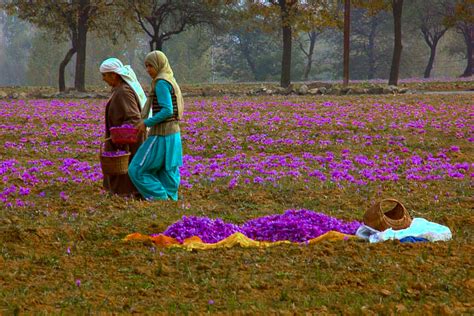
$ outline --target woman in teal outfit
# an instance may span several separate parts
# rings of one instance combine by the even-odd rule
[[[143,197],[148,200],[177,200],[180,180],[179,168],[182,164],[182,148],[179,123],[183,114],[184,104],[180,88],[175,79],[166,55],[160,51],[153,51],[146,56],[145,61],[146,69],[152,80],[149,96],[141,114],[143,120],[135,126],[144,134],[149,127],[148,137],[138,150],[129,166],[129,176],[135,186]],[[148,117],[151,110],[152,116]]]

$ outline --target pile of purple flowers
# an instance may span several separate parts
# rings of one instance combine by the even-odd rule
[[[305,242],[324,234],[332,230],[347,234],[354,234],[361,223],[357,221],[345,222],[327,215],[309,210],[301,209],[303,210],[288,210],[283,214],[271,215],[254,219],[247,222],[239,226],[230,223],[226,223],[221,219],[210,219],[206,217],[185,216],[179,221],[169,226],[162,234],[175,238],[181,242],[185,239],[193,236],[197,236],[207,243],[215,243],[237,232],[239,232],[252,239],[259,241],[268,241],[272,242],[284,240],[288,240],[292,242]]]
[[[135,127],[133,125],[129,124],[124,124],[120,126],[115,126],[110,128],[110,130],[112,130],[118,128],[127,128],[134,129]]]
[[[240,227],[243,233],[248,237],[255,240],[264,241],[270,241],[289,240],[293,242],[304,242],[324,234],[332,230],[347,234],[354,234],[361,223],[356,221],[346,222],[322,213],[318,213],[310,210],[301,209],[303,210],[287,210],[284,214],[272,215],[254,219],[247,222]]]
[[[116,150],[118,151],[110,151],[104,152],[103,151],[102,156],[107,157],[115,157],[122,156],[128,154],[128,152],[120,150]]]
[[[221,219],[212,219],[205,217],[188,216],[183,216],[181,220],[176,222],[168,227],[162,234],[175,238],[181,242],[185,239],[193,236],[197,236],[207,243],[215,243],[237,232],[241,232],[238,226],[230,223],[226,223]]]

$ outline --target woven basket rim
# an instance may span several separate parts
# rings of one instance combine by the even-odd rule
[[[130,154],[128,151],[127,153],[120,155],[108,156],[104,156],[102,153],[100,157],[103,158],[120,158],[126,156],[130,156]],[[110,152],[109,150],[108,152]]]
[[[405,206],[401,202],[396,199],[390,198],[385,198],[372,205],[365,213],[363,217],[363,222],[368,226],[378,230],[384,230],[388,228],[392,228],[395,230],[406,228],[410,226],[411,222],[411,218]],[[392,209],[385,212],[382,210],[381,205],[382,203],[387,201],[396,203]],[[386,214],[397,210],[399,207],[398,211],[401,212],[402,217],[398,219],[392,218]]]
[[[125,174],[128,172],[129,156],[131,155],[130,151],[120,155],[110,156],[103,156],[103,147],[108,140],[111,138],[107,138],[100,143],[99,158],[100,163],[103,175],[116,175]]]
[[[116,128],[110,129],[110,133],[113,134],[118,134],[122,133],[131,134],[136,134],[138,133],[138,129],[136,128],[122,128],[118,127]]]

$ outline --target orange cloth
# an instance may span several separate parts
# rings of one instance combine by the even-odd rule
[[[128,235],[123,239],[126,241],[134,240],[143,241],[149,240],[156,244],[158,246],[164,247],[168,247],[174,244],[180,244],[179,241],[174,238],[161,234],[154,236],[145,235],[138,233],[133,233]]]
[[[240,233],[235,233],[216,243],[205,243],[197,236],[193,236],[184,240],[181,244],[174,238],[160,234],[154,237],[137,233],[127,235],[124,239],[125,241],[136,240],[142,241],[146,240],[150,240],[158,246],[165,247],[174,247],[183,248],[187,250],[193,250],[195,249],[204,250],[220,248],[230,248],[236,246],[240,246],[245,248],[252,247],[264,248],[284,244],[300,244],[298,243],[293,243],[289,241],[263,242],[253,240]],[[356,236],[344,234],[336,231],[330,231],[320,236],[312,239],[307,242],[310,244],[314,244],[326,240],[332,241],[339,240],[345,240],[351,238],[357,238]]]

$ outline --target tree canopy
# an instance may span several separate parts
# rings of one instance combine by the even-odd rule
[[[164,50],[183,79],[190,83],[203,80],[270,81],[280,79],[280,85],[287,88],[294,79],[341,79],[343,7],[340,0],[150,0],[71,0],[53,1],[4,0],[0,5],[2,15],[0,21],[0,57],[10,60],[8,65],[0,59],[0,70],[9,76],[1,79],[5,82],[45,82],[34,74],[34,67],[47,71],[56,68],[60,90],[66,90],[66,75],[69,81],[74,74],[74,88],[84,91],[86,81],[97,83],[97,65],[104,57],[117,56],[141,66],[146,52],[155,49]],[[423,74],[428,78],[432,68],[448,71],[457,71],[446,65],[446,57],[436,66],[434,59],[438,43],[443,35],[440,48],[442,56],[455,55],[464,59],[456,64],[459,74],[467,59],[464,75],[472,75],[473,23],[473,0],[415,0],[408,2],[400,0],[352,0],[351,47],[349,59],[352,79],[390,78],[390,84],[396,84],[400,76]],[[40,67],[41,59],[48,64],[50,68]],[[424,38],[428,46],[417,44]],[[19,75],[10,70],[22,68]],[[59,67],[51,67],[54,60]],[[441,6],[440,12],[432,11]],[[50,73],[47,82],[52,82]]]
[[[60,91],[65,91],[64,70],[74,54],[76,54],[75,88],[80,91],[85,91],[85,73],[86,53],[87,33],[90,31],[95,31],[113,38],[119,33],[124,32],[123,21],[117,11],[120,7],[117,5],[118,1],[98,0],[72,0],[55,2],[44,0],[38,0],[33,4],[27,0],[13,0],[5,2],[2,6],[9,14],[17,15],[18,17],[46,30],[58,41],[68,39],[71,45],[60,65],[59,70],[59,87]]]
[[[162,50],[164,42],[170,39],[171,37],[184,31],[190,27],[205,24],[214,26],[218,24],[218,15],[221,3],[217,1],[212,2],[205,0],[128,0],[128,4],[132,6],[135,17],[141,28],[150,38],[149,43],[150,51],[155,50]]]

